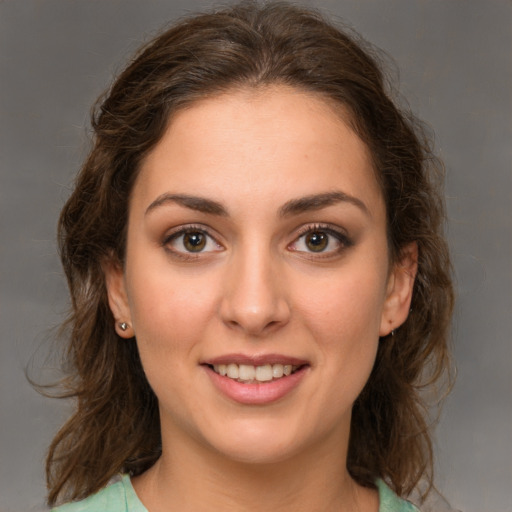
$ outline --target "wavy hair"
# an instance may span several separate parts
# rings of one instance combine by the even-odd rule
[[[158,143],[174,113],[197,100],[238,89],[280,84],[316,94],[348,111],[353,128],[369,148],[386,205],[389,246],[392,261],[398,261],[403,246],[416,241],[420,254],[409,319],[393,335],[381,340],[374,369],[353,410],[347,465],[350,475],[361,485],[372,486],[377,477],[384,478],[399,495],[407,495],[422,477],[432,482],[432,443],[426,391],[441,381],[450,365],[448,335],[453,299],[449,254],[443,233],[444,207],[441,188],[443,171],[419,122],[412,115],[395,104],[375,50],[348,31],[338,28],[313,11],[281,2],[261,4],[249,2],[186,18],[157,36],[138,53],[95,106],[92,117],[93,138],[91,151],[76,179],[74,188],[61,213],[58,228],[59,249],[71,296],[71,310],[66,322],[65,376],[60,382],[61,396],[75,398],[75,411],[53,439],[47,459],[48,503],[53,504],[64,499],[81,499],[99,490],[119,471],[137,475],[150,468],[162,453],[157,400],[144,375],[135,342],[127,342],[116,335],[101,264],[107,257],[123,265],[130,193],[142,159]]]

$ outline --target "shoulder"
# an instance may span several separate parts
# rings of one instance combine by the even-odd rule
[[[379,493],[379,500],[380,504],[379,508],[379,512],[420,512],[416,506],[410,502],[400,498],[391,490],[383,480],[379,479],[376,482]]]
[[[62,505],[52,510],[52,512],[148,512],[139,500],[134,491],[130,481],[129,475],[124,475],[120,480],[109,485],[95,494],[90,496],[83,500]]]

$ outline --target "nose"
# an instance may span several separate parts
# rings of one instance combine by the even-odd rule
[[[285,295],[285,282],[282,275],[280,275],[276,258],[269,254],[254,248],[238,255],[231,260],[224,282],[220,311],[221,319],[228,327],[237,329],[247,335],[261,337],[282,327],[289,322],[291,312],[288,301]]]

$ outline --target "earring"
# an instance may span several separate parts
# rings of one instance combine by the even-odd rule
[[[128,324],[125,322],[121,322],[119,325],[119,326],[122,331],[126,331],[128,327]]]
[[[390,334],[393,338],[395,335],[395,329],[393,329]]]

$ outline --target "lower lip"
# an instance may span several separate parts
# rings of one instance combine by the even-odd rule
[[[203,366],[214,385],[220,392],[232,400],[241,404],[254,405],[262,405],[271,403],[279,400],[287,395],[297,387],[306,374],[308,366],[300,368],[292,374],[278,379],[266,382],[248,383],[242,383],[225,376],[219,375],[208,366]]]

